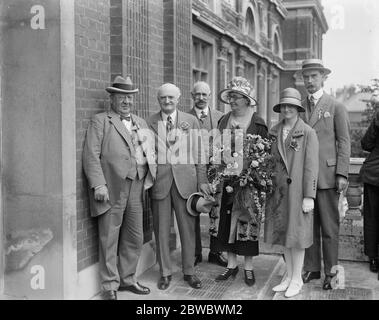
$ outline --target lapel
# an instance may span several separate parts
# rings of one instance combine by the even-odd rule
[[[270,135],[275,137],[279,154],[282,159],[286,169],[287,173],[289,172],[288,167],[287,161],[286,152],[283,140],[283,120],[280,122],[274,127],[270,130]]]
[[[198,119],[196,112],[194,108],[194,107],[190,109],[189,114],[190,114],[194,116]]]
[[[215,111],[209,108],[209,112],[211,119],[211,127],[213,128],[217,128],[218,123],[216,113]]]
[[[329,106],[328,105],[328,97],[326,93],[323,93],[322,97],[321,97],[316,106],[313,113],[310,116],[308,124],[312,127],[314,127],[317,122],[323,118],[323,116],[319,117],[320,112],[322,115],[325,111],[325,107]]]
[[[131,135],[126,128],[122,122],[119,115],[112,110],[108,112],[108,117],[118,132],[124,139],[128,145],[131,151],[132,156],[133,155],[135,154],[135,150],[132,141]]]
[[[160,111],[156,113],[151,117],[150,124],[151,128],[154,132],[158,139],[157,143],[161,142],[167,146],[167,148],[170,148],[170,146],[167,140],[166,131],[161,114],[161,111]],[[164,136],[162,137],[163,136],[158,133],[163,133]]]

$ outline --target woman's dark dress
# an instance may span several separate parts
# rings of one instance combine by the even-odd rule
[[[231,252],[238,255],[247,256],[255,256],[259,254],[259,241],[238,241],[235,239],[234,243],[229,243],[229,238],[231,223],[231,215],[227,212],[232,210],[233,202],[233,193],[227,193],[224,187],[221,201],[220,218],[217,237],[219,241],[217,251],[222,251]],[[252,117],[250,125],[245,134],[259,135],[263,138],[267,138],[268,134],[267,127],[263,119],[259,117],[255,112]],[[231,113],[230,112],[222,117],[219,122],[218,128],[221,132],[226,129],[228,124]]]

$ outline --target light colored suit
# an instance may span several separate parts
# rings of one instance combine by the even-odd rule
[[[348,114],[345,107],[328,94],[323,93],[312,114],[308,111],[308,99],[304,100],[302,104],[307,111],[302,116],[306,123],[310,125],[316,132],[319,142],[319,165],[318,188],[315,205],[314,216],[314,242],[312,246],[306,250],[304,268],[307,271],[320,271],[321,267],[321,250],[320,231],[322,231],[322,241],[325,275],[332,275],[331,268],[338,263],[339,222],[338,203],[338,195],[336,191],[336,175],[340,175],[348,178],[351,145],[350,138],[350,127]]]
[[[168,143],[166,136],[161,134],[166,132],[160,112],[153,115],[147,121],[149,126],[155,135],[155,140],[157,156],[157,170],[156,181],[150,191],[152,202],[153,219],[155,236],[157,243],[157,257],[160,267],[161,276],[167,276],[172,274],[169,246],[170,225],[172,208],[174,208],[178,224],[182,247],[182,257],[183,273],[187,275],[194,275],[193,269],[195,250],[195,218],[188,213],[186,207],[186,200],[193,193],[198,191],[200,185],[207,182],[206,171],[205,165],[195,164],[201,148],[197,143],[193,144],[186,154],[192,159],[192,164],[187,161],[175,164],[172,163],[177,159],[175,149],[177,146],[190,145],[189,141],[197,141],[193,135],[195,132],[191,129],[200,129],[196,118],[178,110],[175,124],[175,129],[186,128],[180,136],[180,140],[173,146]]]
[[[98,216],[99,236],[99,262],[101,285],[103,290],[117,290],[120,285],[130,285],[136,283],[135,274],[137,264],[143,243],[143,202],[144,184],[146,188],[151,186],[156,174],[156,166],[152,163],[143,163],[141,156],[153,157],[155,151],[152,144],[137,144],[139,132],[143,129],[147,130],[147,123],[141,118],[132,114],[133,127],[132,132],[128,131],[117,113],[111,111],[97,114],[92,118],[88,128],[83,153],[83,168],[88,180],[91,213],[93,217]],[[94,188],[101,185],[106,185],[109,193],[109,201],[95,201],[94,196]],[[119,250],[119,271],[117,267],[117,245]]]

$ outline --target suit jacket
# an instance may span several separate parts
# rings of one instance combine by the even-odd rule
[[[97,114],[93,116],[87,131],[83,153],[83,168],[88,180],[90,191],[90,200],[91,216],[97,216],[103,214],[108,210],[119,200],[121,191],[128,178],[133,180],[141,175],[145,175],[145,189],[151,187],[156,175],[156,166],[153,159],[155,153],[152,143],[144,143],[140,145],[143,153],[149,160],[147,163],[138,167],[137,162],[140,152],[140,148],[133,141],[135,138],[132,133],[128,132],[121,120],[119,115],[112,111]],[[107,185],[110,200],[106,202],[95,201],[93,188],[100,185]],[[137,135],[139,131],[149,132],[146,122],[141,118],[132,114],[132,119],[134,128],[138,128]]]
[[[155,143],[157,158],[157,168],[156,181],[150,191],[152,199],[164,199],[170,191],[173,180],[174,180],[181,196],[186,199],[193,193],[198,191],[200,184],[208,182],[206,174],[206,168],[205,164],[198,164],[197,159],[201,158],[201,153],[204,149],[201,145],[201,140],[196,134],[200,129],[197,119],[193,116],[177,110],[177,117],[174,132],[178,133],[178,139],[174,145],[170,145],[166,138],[166,129],[164,126],[160,112],[154,114],[149,118],[147,122],[155,136]],[[190,129],[197,129],[197,132]]]
[[[318,189],[328,189],[335,188],[336,174],[348,178],[351,147],[350,136],[350,125],[347,111],[343,104],[342,104],[329,95],[324,93],[318,102],[313,113],[311,115],[308,110],[308,98],[301,103],[307,112],[300,114],[303,120],[316,131],[318,137],[320,149],[319,154],[319,166]]]
[[[221,119],[224,114],[221,111],[209,108],[209,110],[211,121],[212,128],[217,128],[219,120]],[[194,108],[192,108],[187,112],[190,114],[194,116],[199,120],[197,116],[197,114]]]

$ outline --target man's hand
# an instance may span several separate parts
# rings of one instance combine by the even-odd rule
[[[109,195],[107,186],[103,185],[103,186],[96,187],[94,191],[94,199],[97,201],[104,201],[104,202],[109,200]]]
[[[312,198],[303,198],[302,209],[304,213],[307,213],[313,210],[314,208],[314,199]]]
[[[342,193],[346,188],[348,183],[346,178],[344,176],[338,175],[336,177],[336,188],[338,193]]]
[[[205,183],[201,184],[199,188],[200,190],[200,192],[204,193],[204,195],[208,197],[212,195],[212,191],[209,184],[208,183]]]

